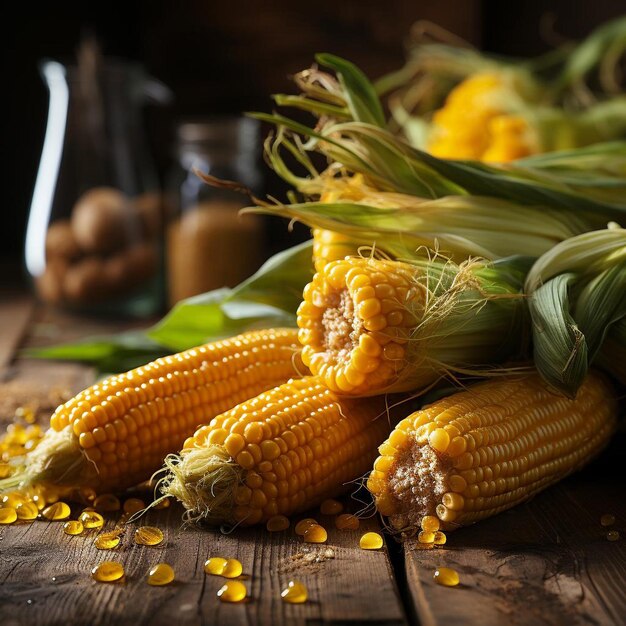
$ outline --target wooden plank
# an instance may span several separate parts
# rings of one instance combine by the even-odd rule
[[[405,545],[406,574],[412,603],[422,626],[457,624],[486,626],[506,623],[542,625],[613,624],[623,623],[626,615],[626,494],[622,462],[626,436],[622,435],[615,438],[602,457],[586,469],[542,493],[530,502],[473,526],[449,534],[445,549],[422,550],[413,541]],[[432,576],[437,566],[451,567],[459,572],[461,583],[457,588],[446,588],[433,583]],[[604,513],[613,513],[617,519],[615,527],[623,537],[618,542],[609,542],[599,520]]]
[[[228,535],[194,527],[181,527],[181,508],[176,505],[168,509],[149,512],[144,519],[127,525],[121,545],[113,551],[99,551],[93,544],[94,530],[81,537],[69,537],[62,532],[62,523],[39,521],[0,527],[0,622],[11,626],[37,624],[130,624],[134,625],[238,624],[306,625],[339,624],[399,626],[406,623],[387,551],[365,552],[358,547],[359,536],[367,530],[382,530],[377,519],[365,520],[360,531],[337,531],[328,517],[321,519],[330,533],[327,544],[307,545],[291,531],[271,534],[262,529],[240,529]],[[90,384],[95,373],[82,365],[19,359],[12,368],[12,379],[0,384],[0,423],[10,420],[16,408],[30,403],[38,409],[38,420],[44,425],[57,402]],[[207,576],[202,569],[205,559],[211,555],[239,558],[243,563],[251,600],[241,605],[222,604],[215,595],[225,579]],[[99,584],[90,578],[91,567],[110,558],[124,563],[127,574],[123,583]],[[166,588],[151,588],[144,580],[151,566],[162,561],[172,564],[177,574],[177,582]],[[141,524],[155,524],[167,534],[163,545],[152,548],[134,545],[133,532]],[[303,581],[309,589],[310,601],[300,606],[284,604],[279,593],[292,577]],[[67,320],[38,316],[56,342],[65,339]],[[78,337],[77,321],[69,326],[72,334]],[[82,508],[73,505],[74,518]],[[113,518],[106,526],[116,524]],[[32,336],[26,341],[35,343]]]
[[[10,292],[8,293],[3,293],[0,299],[0,381],[6,374],[6,372],[28,324],[31,318],[34,306],[32,297],[20,293]]]

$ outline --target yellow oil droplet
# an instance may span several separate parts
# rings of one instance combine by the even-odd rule
[[[162,586],[170,584],[175,578],[175,574],[173,569],[168,563],[159,563],[150,569],[147,579],[148,584],[155,586]]]
[[[443,567],[439,567],[435,572],[433,576],[434,580],[437,584],[450,587],[455,586],[459,584],[460,580],[458,573],[454,569]]]
[[[129,498],[124,502],[123,507],[123,511],[131,515],[143,510],[146,506],[143,500],[136,498]]]
[[[418,542],[423,544],[427,544],[434,543],[435,536],[435,532],[421,531],[418,535]]]
[[[227,578],[236,578],[240,576],[243,571],[243,567],[240,561],[236,559],[228,559],[224,565],[221,575]]]
[[[163,532],[159,528],[148,526],[141,526],[135,532],[134,537],[135,543],[141,545],[154,546],[160,544],[164,538]]]
[[[360,527],[360,522],[358,518],[351,514],[342,514],[337,516],[335,520],[335,525],[337,529],[342,530],[356,530]]]
[[[105,561],[92,569],[92,577],[99,582],[113,582],[121,579],[124,575],[124,568],[119,562],[111,561]]]
[[[620,533],[616,530],[611,530],[606,533],[606,538],[607,540],[612,542],[614,541],[618,541],[620,538]]]
[[[39,510],[35,503],[29,501],[25,501],[17,506],[15,510],[18,520],[31,521],[37,518],[39,514]]]
[[[225,558],[219,557],[211,557],[206,561],[204,565],[204,569],[207,574],[214,575],[221,575],[223,571],[227,561]]]
[[[88,529],[101,528],[104,524],[104,520],[102,516],[98,513],[94,511],[89,511],[85,510],[79,517],[79,520],[84,524],[84,528]]]
[[[121,538],[122,530],[115,530],[113,531],[107,532],[99,534],[95,539],[94,542],[95,547],[99,549],[106,550],[112,549],[118,546],[120,542]]]
[[[84,531],[84,527],[81,521],[77,520],[70,520],[65,522],[63,526],[63,530],[66,534],[74,536],[79,535]]]
[[[277,515],[269,518],[266,524],[266,529],[270,532],[279,532],[288,529],[290,525],[290,521],[286,516],[282,515]]]
[[[327,533],[326,529],[322,526],[318,524],[311,524],[304,533],[303,538],[305,542],[310,543],[323,543],[327,541]]]
[[[445,533],[441,531],[438,531],[434,533],[434,537],[433,542],[435,545],[443,545],[446,543],[447,539]]]
[[[246,598],[247,592],[245,585],[241,581],[232,580],[234,581],[229,581],[218,590],[217,595],[220,601],[237,603],[242,601]]]
[[[16,510],[12,507],[2,507],[0,510],[0,524],[11,524],[17,520],[17,515]]]
[[[343,511],[343,504],[335,499],[327,499],[322,502],[320,507],[320,511],[322,515],[337,515]]]
[[[317,524],[317,520],[310,518],[306,518],[301,520],[296,524],[295,529],[295,534],[302,536],[311,525]]]
[[[360,548],[367,550],[375,550],[379,549],[383,547],[384,543],[382,536],[378,533],[374,532],[368,532],[363,534],[359,541]]]
[[[605,527],[611,526],[615,523],[616,519],[614,515],[612,514],[605,514],[601,516],[600,520],[600,524]]]
[[[43,508],[42,515],[47,519],[53,521],[60,521],[65,520],[69,518],[71,514],[71,510],[68,504],[64,502],[60,501]]]
[[[308,595],[307,587],[301,582],[296,580],[290,580],[286,588],[282,590],[281,595],[283,601],[293,604],[298,604],[306,602]]]
[[[96,497],[93,502],[93,507],[99,512],[114,512],[120,510],[121,506],[120,500],[114,495],[109,493],[107,493]]]

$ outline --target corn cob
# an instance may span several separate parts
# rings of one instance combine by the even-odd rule
[[[57,409],[51,418],[49,429],[35,450],[25,457],[25,466],[14,475],[0,482],[0,490],[36,484],[61,485],[71,487],[89,487],[99,490],[120,490],[148,479],[161,465],[167,454],[180,448],[186,438],[201,424],[239,403],[300,373],[296,330],[272,329],[251,332],[165,357],[123,374],[110,377],[83,391]]]
[[[292,380],[243,403],[215,418],[186,441],[180,456],[172,455],[165,460],[170,473],[161,482],[161,491],[180,500],[187,510],[187,520],[249,525],[266,521],[274,515],[290,515],[316,505],[344,491],[348,483],[358,478],[368,469],[376,453],[376,448],[388,434],[391,428],[385,410],[385,398],[355,399],[341,398],[326,388],[318,378],[306,377],[299,380]]]
[[[612,388],[600,374],[593,372],[586,379],[575,400],[554,394],[536,373],[513,379],[488,381],[434,403],[402,420],[381,447],[367,484],[375,499],[379,512],[390,517],[391,524],[400,530],[419,529],[425,516],[436,516],[445,531],[494,515],[528,499],[543,489],[583,466],[607,444],[617,422],[617,405]]]
[[[516,296],[518,287],[492,273],[494,281],[480,279],[481,264],[459,266],[437,261],[412,264],[373,259],[348,258],[328,264],[317,274],[303,292],[304,300],[298,310],[299,340],[303,346],[302,358],[313,374],[321,377],[329,388],[338,392],[357,395],[370,395],[424,388],[457,367],[474,367],[494,362],[520,348],[521,332],[516,329],[523,300]]]

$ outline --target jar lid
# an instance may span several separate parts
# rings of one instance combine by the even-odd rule
[[[244,117],[216,117],[202,119],[186,120],[177,125],[177,138],[180,146],[198,145],[211,152],[247,153],[255,151],[258,144],[259,130],[260,125],[257,120]]]

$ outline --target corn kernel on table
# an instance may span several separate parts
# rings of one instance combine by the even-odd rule
[[[478,524],[449,534],[447,545],[427,550],[414,541],[401,545],[387,534],[382,550],[361,550],[358,540],[368,531],[384,533],[378,517],[362,518],[359,529],[336,530],[333,517],[317,510],[295,517],[289,529],[270,533],[263,527],[237,530],[229,534],[182,525],[179,505],[150,511],[138,521],[127,523],[116,546],[107,550],[96,549],[93,538],[115,526],[119,513],[106,514],[104,527],[73,536],[63,531],[63,522],[40,520],[0,525],[0,622],[5,626],[68,624],[200,625],[327,625],[550,624],[626,624],[626,491],[621,457],[626,437],[621,431],[603,455],[584,470],[523,505]],[[128,324],[81,319],[35,307],[30,298],[14,293],[0,297],[0,424],[3,429],[20,407],[37,405],[36,420],[45,425],[56,402],[92,383],[95,372],[80,364],[37,361],[17,356],[20,347],[48,344],[126,329]],[[242,563],[246,600],[237,603],[221,602],[216,595],[227,579],[205,574],[204,563],[210,556],[237,559]],[[328,531],[327,543],[307,544],[294,531],[295,520],[314,516]],[[124,576],[112,582],[96,582],[90,572],[105,560],[122,563]],[[153,546],[135,542],[133,535],[139,526],[154,526],[164,533],[163,541]],[[461,582],[453,588],[434,583],[433,574],[442,566],[457,571]],[[303,583],[309,598],[303,603],[285,602],[280,593],[293,581],[288,597],[302,597]],[[345,497],[345,510],[356,513],[363,504]],[[600,518],[607,513],[616,516],[612,527],[601,526]],[[102,567],[105,576],[118,577],[118,569]],[[616,542],[607,540],[609,530],[622,534]],[[223,594],[237,594],[241,585],[229,587]],[[72,504],[73,519],[84,507]],[[174,582],[168,567],[155,567],[162,562],[174,568]],[[151,494],[140,492],[132,495],[141,498]]]

